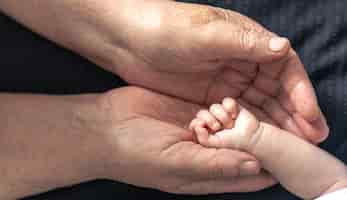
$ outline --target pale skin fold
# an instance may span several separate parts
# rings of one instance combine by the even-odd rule
[[[286,131],[267,123],[259,121],[254,115],[231,98],[225,98],[221,104],[214,104],[207,110],[201,110],[191,122],[189,128],[195,132],[198,143],[209,147],[237,149],[251,153],[261,162],[264,169],[271,173],[285,188],[304,199],[312,199],[328,193],[336,191],[343,188],[347,188],[347,168],[343,163],[319,148]]]

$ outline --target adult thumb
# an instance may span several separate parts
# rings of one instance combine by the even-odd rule
[[[279,59],[288,54],[291,47],[289,40],[286,38],[280,37],[266,29],[254,21],[247,17],[231,11],[215,8],[211,8],[216,10],[216,12],[224,12],[226,17],[212,21],[204,25],[198,33],[201,37],[198,37],[204,44],[208,52],[218,57],[237,59],[253,62],[263,63]]]

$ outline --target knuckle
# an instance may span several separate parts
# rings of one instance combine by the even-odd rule
[[[219,110],[220,106],[219,108],[219,104],[212,104],[210,107],[210,112],[215,113]]]
[[[210,6],[199,6],[192,9],[191,10],[191,14],[189,18],[189,22],[191,26],[196,26],[205,25],[218,20],[225,20],[225,16],[226,16],[224,12],[222,12],[222,9],[215,8]]]
[[[205,110],[202,110],[198,111],[196,115],[198,118],[205,114],[207,110],[203,109]]]
[[[245,30],[241,32],[240,39],[240,48],[244,51],[248,53],[252,53],[256,49],[256,45],[257,39],[255,36],[255,32],[251,30]]]
[[[190,17],[190,25],[193,29],[197,27],[201,30],[199,34],[194,36],[196,41],[201,45],[205,47],[211,48],[213,49],[216,45],[216,40],[218,40],[218,36],[220,33],[221,28],[225,26],[225,22],[230,18],[230,14],[228,14],[228,12],[223,9],[207,6],[203,6],[199,8],[194,8],[193,14]]]
[[[202,110],[198,112],[196,116],[196,117],[202,121],[202,122],[206,123],[210,123],[214,120],[213,119],[210,114],[209,110]]]

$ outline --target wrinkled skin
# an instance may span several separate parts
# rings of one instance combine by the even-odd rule
[[[224,97],[229,96],[234,98],[257,115],[258,118],[292,132],[314,143],[319,143],[327,137],[329,131],[324,118],[319,108],[313,88],[301,62],[287,40],[281,51],[270,51],[269,42],[275,35],[252,20],[235,12],[207,6],[156,0],[129,6],[132,12],[128,10],[120,18],[124,28],[115,30],[118,36],[118,46],[114,64],[111,69],[131,84],[137,85],[203,105],[207,105],[219,101]],[[133,13],[132,17],[127,13]]]
[[[189,194],[200,194],[234,192],[243,192],[256,191],[273,185],[275,181],[267,174],[260,171],[260,163],[251,155],[230,149],[221,149],[207,148],[197,144],[191,132],[186,129],[189,122],[200,106],[155,93],[140,88],[130,87],[111,91],[101,97],[98,112],[92,112],[88,117],[86,125],[90,127],[91,132],[96,132],[105,140],[105,177],[135,185],[157,189],[167,192]],[[247,161],[245,168],[240,167]]]
[[[206,6],[157,0],[141,1],[130,1],[122,2],[123,6],[110,4],[105,8],[103,19],[98,25],[105,34],[104,40],[109,43],[105,51],[111,61],[90,57],[89,59],[98,63],[121,77],[133,85],[139,86],[173,97],[167,97],[141,89],[129,89],[111,92],[110,102],[120,102],[108,104],[111,111],[104,127],[110,127],[115,124],[114,130],[120,129],[117,148],[113,150],[120,161],[108,164],[114,179],[139,186],[149,187],[176,193],[212,193],[254,191],[273,185],[274,181],[266,175],[240,177],[241,162],[254,157],[242,152],[229,149],[221,149],[205,148],[197,144],[191,133],[184,128],[194,116],[195,112],[200,108],[219,101],[224,97],[229,96],[234,98],[253,113],[261,120],[273,124],[290,131],[314,143],[324,140],[328,134],[328,128],[319,108],[314,91],[302,64],[296,53],[292,50],[288,40],[279,51],[270,51],[269,42],[275,35],[252,20],[235,12]],[[117,119],[119,112],[129,114],[127,118]],[[259,162],[255,167],[252,173],[258,172],[260,167]],[[117,133],[109,128],[110,135]],[[106,142],[113,141],[107,138]]]
[[[256,114],[259,119],[278,125],[316,143],[326,138],[328,131],[309,80],[299,58],[291,48],[288,40],[280,51],[270,51],[268,44],[273,34],[252,20],[237,13],[216,8],[164,0],[105,0],[101,1],[87,0],[54,0],[50,1],[37,1],[40,5],[27,1],[0,1],[1,9],[22,23],[52,40],[84,56],[88,59],[117,74],[133,85],[141,86],[176,98],[167,97],[140,89],[125,89],[111,92],[103,98],[108,106],[106,110],[98,114],[109,113],[100,119],[87,124],[96,130],[105,130],[111,138],[105,139],[105,143],[116,142],[109,154],[116,157],[117,162],[107,164],[114,179],[141,186],[145,186],[180,193],[248,191],[260,189],[273,184],[273,179],[262,176],[246,177],[238,176],[242,161],[255,158],[247,154],[229,149],[206,149],[194,143],[190,133],[182,126],[191,120],[198,106],[206,106],[228,96],[234,97],[243,105]],[[257,164],[253,173],[259,171],[259,164]],[[125,112],[129,117],[122,117]]]

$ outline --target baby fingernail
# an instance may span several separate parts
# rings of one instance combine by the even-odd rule
[[[219,123],[215,123],[212,125],[212,129],[215,130],[219,130],[221,128]]]
[[[269,44],[270,51],[271,50],[275,52],[278,52],[283,50],[286,46],[288,42],[289,41],[285,38],[279,37],[274,37],[276,38],[271,38]]]
[[[243,163],[240,167],[240,176],[245,176],[256,175],[260,173],[260,167],[258,162],[254,161],[247,161]]]

